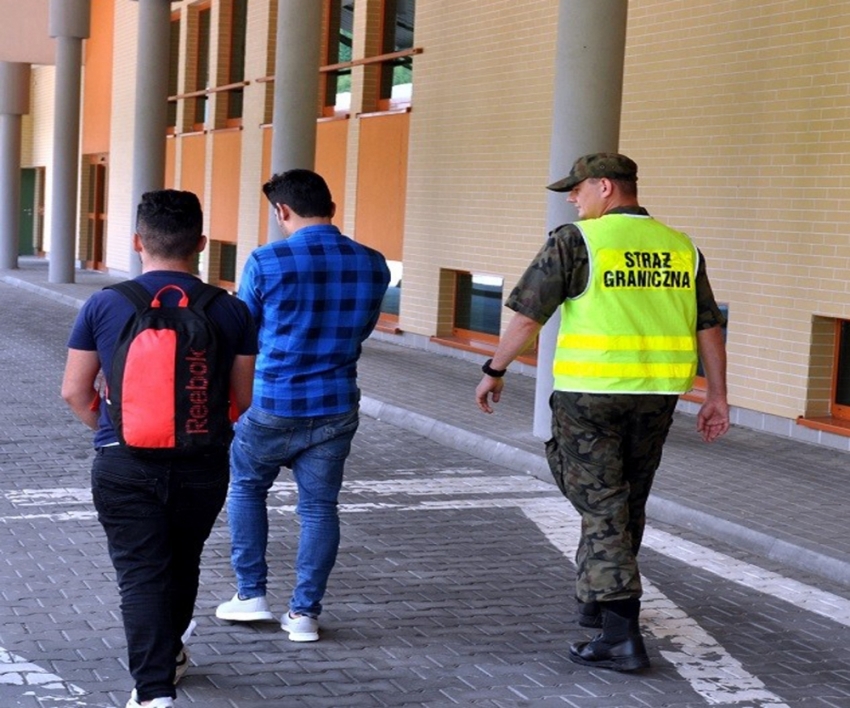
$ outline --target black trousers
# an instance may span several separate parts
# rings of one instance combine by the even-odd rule
[[[191,621],[198,589],[200,557],[205,543],[225,500],[229,475],[227,449],[188,458],[152,459],[135,456],[121,446],[98,448],[92,468],[92,493],[99,520],[106,532],[109,554],[116,572],[121,599],[121,609],[128,648],[129,669],[134,679],[139,701],[175,695],[173,683],[176,657],[182,648],[181,637]]]

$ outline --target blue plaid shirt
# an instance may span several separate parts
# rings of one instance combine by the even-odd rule
[[[358,404],[360,395],[356,380],[356,367],[362,343],[371,333],[379,316],[381,303],[389,282],[389,271],[384,257],[378,252],[347,238],[332,224],[304,227],[286,239],[270,243],[254,251],[246,262],[238,294],[251,310],[259,332],[259,348],[253,393],[253,406],[282,417],[316,417],[347,412]]]

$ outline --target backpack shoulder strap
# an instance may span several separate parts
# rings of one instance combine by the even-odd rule
[[[203,282],[199,282],[193,286],[189,292],[189,298],[190,306],[202,311],[218,296],[228,292],[220,287]]]
[[[140,312],[150,307],[153,296],[140,284],[132,280],[127,280],[102,288],[105,290],[110,289],[120,293],[132,303],[136,308]]]

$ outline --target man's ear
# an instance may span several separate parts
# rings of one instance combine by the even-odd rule
[[[331,202],[330,218],[333,219],[336,213],[336,210],[337,206],[335,202]]]
[[[199,238],[196,250],[196,253],[201,253],[206,247],[208,243],[208,237],[202,234]]]
[[[143,247],[140,235],[136,232],[133,236],[133,250],[138,253],[142,253]]]

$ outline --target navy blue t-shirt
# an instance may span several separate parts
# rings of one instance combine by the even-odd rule
[[[124,295],[112,290],[103,290],[91,296],[79,312],[68,341],[68,348],[72,349],[97,352],[104,376],[109,376],[115,343],[123,327],[135,312],[135,307]],[[224,337],[220,345],[229,371],[236,355],[252,356],[257,354],[257,336],[254,322],[246,305],[235,297],[221,296],[214,299],[207,309],[208,315],[219,327]],[[177,285],[187,292],[200,280],[191,274],[174,271],[151,271],[134,279],[153,295],[163,287],[170,284]],[[99,447],[119,442],[108,415],[105,402],[101,396],[99,415],[99,427],[94,436],[94,446]],[[177,291],[168,291],[162,295],[164,304],[169,305],[176,303],[180,296]]]

